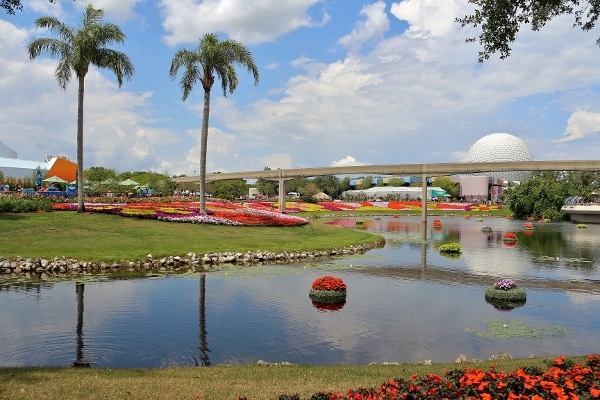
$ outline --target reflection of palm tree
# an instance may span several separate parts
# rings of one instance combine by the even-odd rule
[[[90,367],[90,363],[84,362],[83,351],[84,346],[83,339],[83,320],[84,304],[83,300],[84,288],[84,283],[76,283],[77,303],[77,326],[76,330],[77,334],[77,344],[76,361],[72,365],[75,367]]]
[[[203,272],[200,276],[200,285],[199,308],[199,321],[200,343],[200,358],[202,366],[211,366],[210,361],[207,353],[211,351],[208,348],[207,342],[206,321],[205,293],[205,275]]]

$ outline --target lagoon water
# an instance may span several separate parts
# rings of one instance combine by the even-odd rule
[[[442,229],[428,228],[427,241],[422,241],[420,217],[366,217],[362,226],[356,225],[356,218],[338,219],[337,224],[352,229],[365,229],[386,237],[386,246],[357,256],[293,264],[225,268],[204,274],[190,274],[161,277],[75,282],[7,284],[0,279],[0,366],[68,366],[80,362],[99,368],[156,367],[254,363],[258,360],[326,365],[396,362],[453,361],[462,353],[469,359],[485,359],[502,351],[517,357],[598,353],[600,343],[600,226],[592,225],[583,230],[570,223],[535,223],[533,232],[522,231],[523,221],[489,218],[481,220],[441,216]],[[347,302],[337,311],[316,309],[307,296],[313,279],[325,275],[341,277],[348,286]],[[484,300],[485,288],[501,278],[512,278],[527,289],[527,304],[512,310],[498,310]],[[438,253],[439,244],[458,241],[464,250],[459,258],[446,258]],[[500,239],[508,230],[518,234],[518,244],[509,247]],[[491,225],[493,233],[481,233],[482,225]]]

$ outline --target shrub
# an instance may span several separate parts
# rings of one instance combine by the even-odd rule
[[[458,243],[447,243],[440,245],[439,249],[440,253],[447,254],[459,254],[462,252],[462,248],[460,244]]]

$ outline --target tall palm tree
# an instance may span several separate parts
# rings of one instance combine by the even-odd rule
[[[70,82],[73,72],[78,80],[77,148],[77,174],[78,212],[84,212],[83,151],[83,115],[84,81],[90,65],[111,70],[117,78],[120,88],[124,77],[130,79],[134,73],[134,67],[130,59],[121,52],[106,47],[113,43],[124,43],[125,35],[117,25],[101,22],[105,12],[101,9],[94,9],[92,4],[88,4],[82,18],[80,26],[75,28],[68,26],[54,17],[40,17],[35,22],[36,27],[47,29],[56,34],[57,38],[38,38],[31,41],[27,46],[30,59],[34,59],[41,55],[47,55],[51,58],[58,59],[58,65],[55,71],[55,76],[60,87],[64,90]]]
[[[224,96],[235,91],[238,83],[238,78],[234,67],[237,65],[246,68],[248,72],[253,74],[255,85],[259,83],[259,73],[251,52],[241,43],[232,39],[220,41],[215,33],[206,33],[199,41],[197,48],[192,50],[184,49],[178,50],[172,60],[169,75],[174,80],[180,68],[185,68],[180,81],[180,86],[183,93],[182,100],[186,100],[197,81],[201,81],[204,91],[204,100],[202,120],[200,154],[200,212],[206,215],[205,192],[206,170],[206,158],[210,104],[210,92],[215,80],[215,74],[220,80]]]

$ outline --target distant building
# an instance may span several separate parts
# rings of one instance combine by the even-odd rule
[[[70,182],[76,179],[77,164],[70,161],[68,157],[64,156],[45,156],[43,161],[22,160],[18,158],[17,152],[8,147],[4,143],[0,142],[0,170],[6,178],[16,178],[18,179],[34,177],[37,169],[42,170],[42,176],[46,177],[53,176],[57,176]]]

